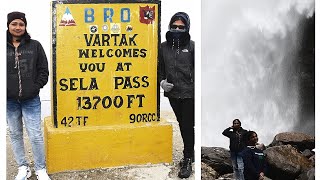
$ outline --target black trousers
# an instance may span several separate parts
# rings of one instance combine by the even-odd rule
[[[194,99],[192,98],[181,99],[173,98],[169,98],[170,104],[172,108],[179,123],[180,130],[184,145],[184,148],[183,153],[185,158],[192,158],[194,154],[194,141],[195,137],[194,136],[194,127],[195,123],[194,118],[195,120],[194,114],[195,116],[194,109]]]

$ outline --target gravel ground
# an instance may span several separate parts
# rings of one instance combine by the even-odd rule
[[[152,180],[176,180],[180,179],[177,176],[179,169],[179,162],[182,157],[182,153],[183,145],[178,124],[172,111],[163,111],[160,116],[168,119],[168,121],[172,123],[173,127],[173,163],[144,165],[110,168],[93,169],[85,171],[76,171],[50,174],[52,180],[81,180],[85,179],[92,180]],[[6,142],[7,146],[7,165],[6,169],[7,173],[6,178],[8,180],[13,180],[17,172],[17,166],[13,156],[9,137],[7,136]],[[30,162],[30,166],[33,167],[33,161],[30,144],[28,138],[24,132],[25,143],[27,155]],[[29,180],[37,180],[34,172]],[[194,180],[194,172],[188,179],[190,180]],[[194,170],[194,163],[193,168]]]

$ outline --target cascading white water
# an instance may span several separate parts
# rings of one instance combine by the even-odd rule
[[[224,129],[232,125],[232,119],[240,118],[243,128],[256,131],[259,137],[259,141],[267,145],[271,142],[274,136],[278,133],[292,130],[298,121],[299,97],[299,83],[297,63],[299,46],[299,20],[312,16],[314,11],[314,0],[292,0],[236,1],[204,0],[202,4],[202,57],[201,70],[202,118],[201,128],[202,140],[202,146],[214,146],[229,147],[228,139],[221,134]]]

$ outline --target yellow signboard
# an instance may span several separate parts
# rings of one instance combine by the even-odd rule
[[[118,125],[128,124],[137,125],[159,122],[159,90],[157,82],[157,63],[159,40],[159,1],[136,1],[129,3],[71,3],[66,2],[62,4],[54,3],[52,36],[53,58],[53,82],[52,105],[54,128],[67,127]]]

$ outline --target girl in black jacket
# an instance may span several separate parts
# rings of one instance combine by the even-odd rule
[[[194,79],[194,41],[190,40],[189,30],[190,28],[190,20],[188,14],[181,12],[173,14],[169,24],[169,30],[166,34],[166,41],[161,44],[159,55],[159,82],[164,91],[164,96],[168,97],[171,106],[179,123],[181,133],[184,144],[184,152],[183,150],[184,157],[180,164],[182,165],[178,175],[181,178],[188,178],[192,172],[192,164],[194,153]]]
[[[243,135],[248,131],[241,127],[241,123],[239,119],[234,119],[233,121],[233,125],[222,132],[222,134],[230,139],[230,144],[229,146],[230,150],[230,154],[233,167],[234,177],[235,179],[240,180],[244,180],[244,176],[243,174],[244,168],[243,161],[242,157],[240,153],[241,153],[245,146],[244,142],[243,141]]]
[[[257,148],[258,141],[258,137],[255,131],[248,131],[245,135],[245,139],[247,146],[243,151],[242,153],[244,164],[244,174],[245,180],[262,180],[264,179],[264,175],[266,171],[266,160],[265,155],[261,149]]]
[[[29,139],[32,147],[32,151],[34,159],[34,168],[38,180],[50,180],[46,170],[46,165],[44,147],[43,136],[41,128],[41,103],[39,95],[40,88],[47,84],[49,72],[47,59],[43,47],[38,41],[31,39],[31,38],[27,31],[27,21],[23,12],[12,12],[8,14],[7,28],[8,26],[7,35],[7,107],[7,124],[9,128],[9,133],[13,152],[18,166],[18,173],[15,179],[20,180],[25,180],[31,176],[31,170],[25,154],[23,132],[23,126],[28,133]]]

